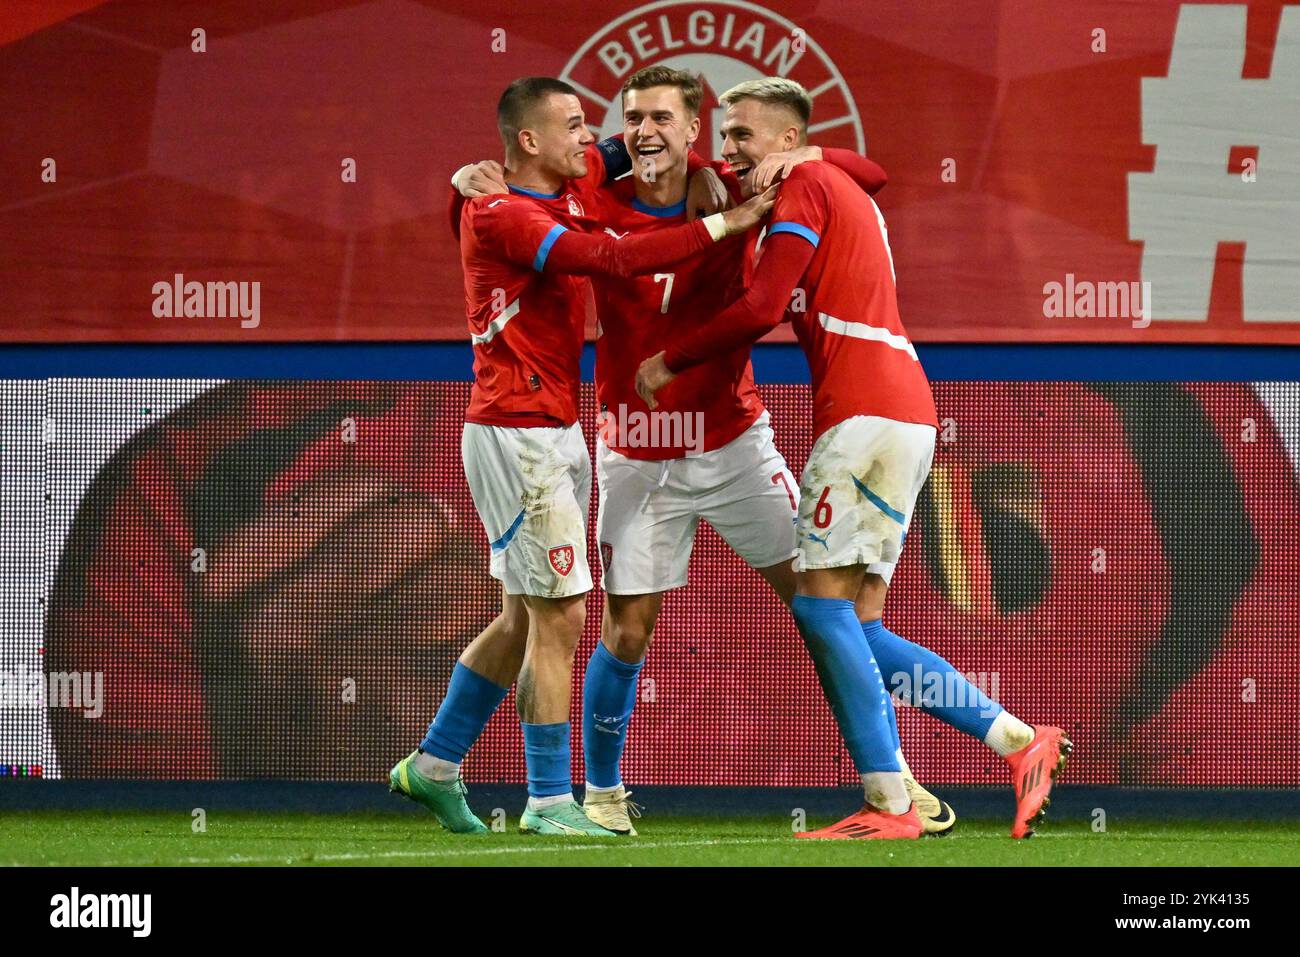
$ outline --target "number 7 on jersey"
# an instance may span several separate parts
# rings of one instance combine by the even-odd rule
[[[675,274],[670,272],[668,273],[657,273],[653,275],[653,280],[656,284],[662,280],[666,280],[660,312],[665,315],[668,310]]]

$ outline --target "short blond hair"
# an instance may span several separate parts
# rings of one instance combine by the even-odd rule
[[[781,77],[767,77],[742,82],[725,91],[718,99],[725,107],[746,99],[751,99],[777,106],[782,106],[793,112],[800,122],[801,132],[805,133],[812,113],[812,99],[805,88],[795,81]]]

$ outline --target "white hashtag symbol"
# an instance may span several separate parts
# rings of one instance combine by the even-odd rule
[[[1245,242],[1243,273],[1243,319],[1255,322],[1300,321],[1300,8],[1285,7],[1281,18],[1269,80],[1241,78],[1245,47],[1246,6],[1181,6],[1168,76],[1142,79],[1143,142],[1157,146],[1154,172],[1129,174],[1130,239],[1145,241],[1141,278],[1152,283],[1152,319],[1207,320],[1217,242]],[[1258,146],[1258,181],[1249,184],[1226,168],[1232,146]]]

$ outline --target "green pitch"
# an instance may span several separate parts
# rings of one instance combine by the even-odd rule
[[[1006,836],[1007,821],[961,819],[951,835],[919,841],[824,842],[793,840],[789,817],[646,817],[639,821],[640,838],[598,841],[531,837],[516,833],[517,818],[508,819],[506,832],[479,837],[457,837],[442,831],[432,820],[412,814],[207,813],[205,833],[195,833],[188,812],[0,812],[0,865],[430,865],[434,866],[623,865],[722,866],[815,865],[913,866],[1300,865],[1300,822],[1224,822],[1110,821],[1106,833],[1093,833],[1088,822],[1054,821],[1031,840],[1013,841]],[[816,818],[809,826],[831,823]]]

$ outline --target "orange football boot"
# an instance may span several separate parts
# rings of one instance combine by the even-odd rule
[[[820,839],[918,839],[925,833],[914,803],[905,814],[897,815],[890,814],[865,804],[862,809],[837,823],[823,829],[795,834],[797,838]]]
[[[1047,726],[1034,726],[1035,735],[1030,744],[1006,757],[1012,773],[1012,781],[1016,796],[1016,810],[1011,832],[1013,838],[1032,837],[1034,826],[1041,822],[1050,803],[1049,795],[1052,785],[1065,766],[1073,747],[1061,728]]]

